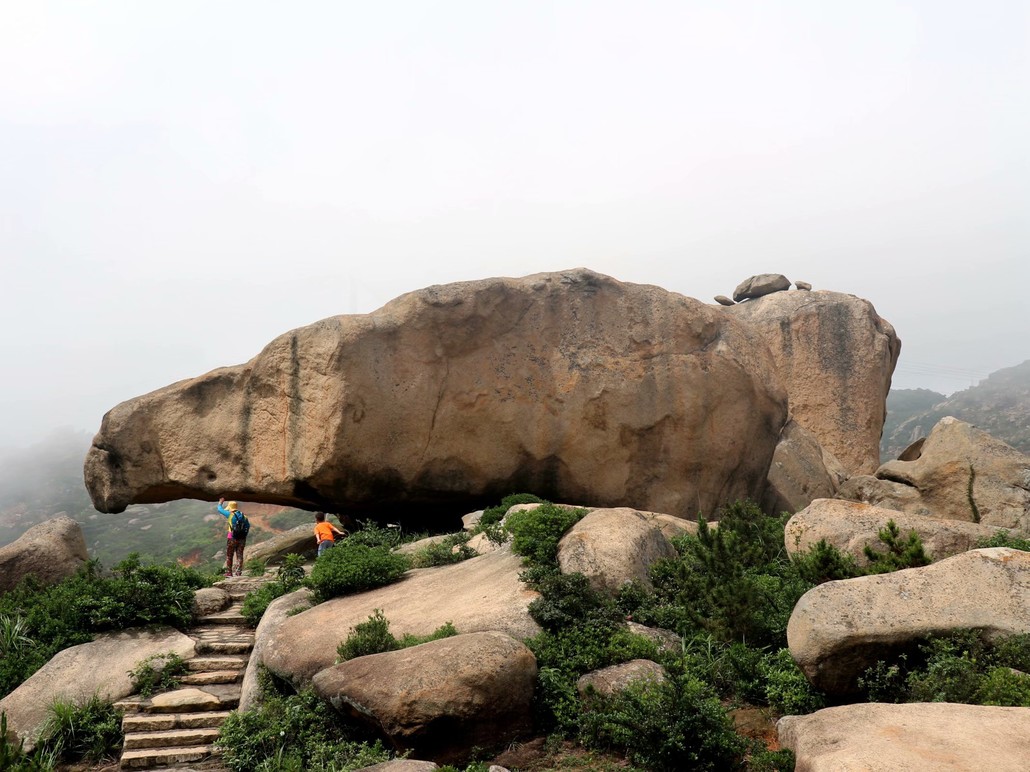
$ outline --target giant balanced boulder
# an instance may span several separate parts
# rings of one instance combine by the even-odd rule
[[[753,331],[723,310],[654,286],[627,284],[584,269],[512,279],[499,278],[431,287],[399,297],[371,314],[333,317],[281,335],[246,365],[222,368],[122,403],[107,413],[85,461],[85,481],[97,509],[117,513],[133,503],[227,496],[336,511],[394,511],[398,505],[444,507],[500,498],[514,490],[528,490],[557,501],[576,500],[599,506],[627,506],[691,517],[742,497],[761,498],[770,461],[786,416],[786,395],[767,347]],[[855,362],[855,385],[867,377]]]
[[[886,410],[886,400],[901,344],[892,326],[878,315],[871,303],[852,295],[828,291],[776,292],[717,310],[747,323],[770,347],[789,395],[789,408],[792,419],[809,432],[852,474],[871,474],[879,465],[879,443]]]

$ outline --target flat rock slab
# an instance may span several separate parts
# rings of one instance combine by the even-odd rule
[[[143,704],[143,711],[156,713],[173,713],[222,710],[234,707],[238,704],[240,690],[238,686],[215,685],[203,689],[192,687],[166,692],[155,696]]]
[[[46,664],[0,702],[0,711],[7,713],[8,729],[25,741],[27,750],[32,747],[48,715],[48,706],[59,698],[81,705],[97,693],[102,699],[114,702],[130,695],[133,691],[129,673],[143,660],[153,655],[173,652],[186,659],[194,656],[195,644],[191,638],[172,628],[161,628],[153,630],[133,629],[101,635],[91,642],[74,646],[59,652]]]
[[[784,717],[776,724],[780,743],[795,753],[797,770],[813,772],[1026,772],[1030,767],[1030,708],[1019,708],[932,703],[906,704],[858,704],[824,709],[810,715]]]
[[[521,559],[505,548],[452,565],[409,571],[401,581],[369,592],[334,599],[282,620],[264,646],[262,661],[269,669],[299,685],[307,684],[316,673],[335,664],[337,645],[346,639],[355,625],[366,621],[376,609],[381,609],[390,623],[390,632],[399,637],[405,634],[426,635],[450,621],[460,633],[497,630],[520,640],[538,633],[540,629],[528,614],[528,604],[539,595],[525,586],[518,578],[523,569]]]
[[[855,691],[855,681],[865,668],[926,636],[970,628],[982,630],[989,637],[1009,636],[1030,631],[1030,552],[1006,548],[972,550],[925,567],[823,583],[809,591],[797,602],[787,626],[787,639],[792,656],[813,685],[831,694],[846,694]]]

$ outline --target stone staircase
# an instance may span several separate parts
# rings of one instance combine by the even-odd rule
[[[247,626],[240,611],[245,595],[272,577],[232,577],[214,584],[230,594],[231,604],[227,610],[202,618],[186,633],[195,640],[197,656],[187,662],[190,671],[180,681],[180,688],[145,698],[135,694],[115,704],[123,713],[122,725],[124,738],[121,769],[182,768],[219,772],[225,769],[218,760],[218,749],[213,746],[221,726],[240,700],[242,679],[254,644],[254,631]]]

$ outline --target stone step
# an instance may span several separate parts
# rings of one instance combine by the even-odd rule
[[[163,730],[130,733],[125,735],[123,746],[124,751],[150,749],[185,748],[199,746],[210,746],[218,738],[219,728],[206,727],[202,728]]]
[[[163,731],[177,729],[189,729],[207,727],[220,727],[232,712],[231,711],[211,711],[190,713],[150,714],[142,713],[128,714],[123,717],[122,724],[123,733]]]
[[[234,709],[239,703],[241,688],[238,684],[217,684],[200,687],[190,686],[156,695],[139,706],[139,712],[152,713],[187,713],[228,710]]]
[[[198,762],[217,754],[217,749],[209,745],[195,747],[152,749],[125,751],[121,759],[121,769],[142,769],[194,762]]]
[[[178,679],[181,684],[186,685],[198,685],[229,684],[241,681],[245,672],[241,669],[211,671],[195,672],[182,676]]]
[[[191,672],[207,672],[225,670],[240,670],[246,668],[248,661],[248,657],[236,655],[226,655],[222,656],[198,656],[186,661],[188,668]]]
[[[250,652],[253,647],[253,637],[250,641],[236,640],[228,640],[224,641],[214,640],[201,640],[196,642],[196,651],[203,654],[217,654],[221,655],[238,654],[245,654]]]
[[[203,625],[233,625],[244,628],[247,624],[246,618],[240,613],[238,608],[234,608],[230,607],[228,610],[202,617],[197,620],[198,624]]]

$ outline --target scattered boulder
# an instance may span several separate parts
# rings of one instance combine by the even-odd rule
[[[261,560],[268,564],[281,563],[288,554],[298,554],[307,559],[314,558],[317,554],[317,545],[314,535],[314,523],[298,525],[282,533],[277,534],[253,547],[248,547],[246,558],[250,560],[255,559]]]
[[[928,555],[936,561],[977,548],[977,543],[1007,530],[997,527],[904,513],[856,502],[837,499],[817,499],[790,519],[786,525],[784,535],[786,550],[792,555],[806,552],[821,540],[854,557],[859,565],[868,565],[869,561],[863,552],[866,545],[878,550],[884,549],[877,535],[890,520],[894,521],[903,536],[913,531],[918,534]]]
[[[812,286],[810,283],[803,281],[795,281],[794,284],[797,290],[806,291],[812,291]]]
[[[396,548],[396,552],[407,555],[411,555],[422,549],[433,546],[453,536],[453,534],[438,534],[411,542],[404,543]]]
[[[57,516],[31,528],[11,544],[0,548],[0,594],[13,589],[23,579],[30,576],[44,584],[55,584],[74,575],[89,559],[87,548],[81,526],[69,516]]]
[[[412,750],[416,754],[440,762],[463,761],[474,747],[488,747],[507,743],[532,726],[531,707],[537,672],[536,658],[526,646],[505,633],[490,631],[455,636],[396,651],[359,657],[322,670],[313,677],[315,692],[338,708],[374,725],[398,748]]]
[[[721,305],[726,306],[731,306],[735,304],[734,300],[724,295],[718,295],[714,297],[715,301]]]
[[[808,772],[863,772],[867,770],[904,770],[908,772],[964,772],[989,769],[993,772],[1026,772],[1030,756],[1030,709],[941,703],[885,704],[866,703],[827,708],[808,715],[782,717],[777,725],[779,743],[795,753],[796,769]]]
[[[217,613],[227,608],[231,603],[231,596],[223,589],[216,587],[207,587],[195,590],[192,611],[194,619]]]
[[[659,559],[676,557],[677,553],[663,533],[648,516],[629,508],[594,509],[572,527],[562,538],[558,546],[558,563],[562,573],[583,573],[595,588],[615,595],[623,584],[636,580],[650,587],[649,566]]]
[[[7,714],[8,730],[25,743],[26,750],[33,749],[48,715],[48,707],[57,699],[82,705],[96,694],[111,703],[132,693],[132,685],[128,673],[143,660],[154,655],[173,652],[185,659],[194,657],[194,640],[172,628],[159,628],[154,630],[133,629],[99,635],[94,641],[70,647],[59,652],[45,665],[0,701],[0,711]]]
[[[432,287],[404,295],[370,314],[333,317],[279,336],[249,363],[213,371],[122,403],[107,413],[85,461],[84,476],[94,505],[103,512],[120,512],[133,503],[234,496],[328,511],[385,514],[401,506],[431,512],[515,490],[531,490],[552,501],[587,500],[599,506],[633,506],[687,517],[746,497],[758,500],[786,412],[786,396],[766,345],[728,311],[654,286],[624,283],[582,268],[515,279],[497,278]]]
[[[734,291],[732,300],[736,302],[757,298],[777,292],[788,290],[792,283],[784,276],[780,274],[759,274],[749,278],[739,284]]]
[[[1008,548],[972,550],[924,567],[821,584],[805,594],[796,604],[786,630],[791,655],[813,685],[830,694],[846,694],[854,691],[855,681],[864,669],[929,635],[970,628],[980,629],[989,637],[1013,635],[1030,631],[1030,553]]]
[[[581,698],[588,698],[594,694],[607,697],[623,691],[632,685],[647,681],[655,683],[664,683],[668,678],[668,674],[662,666],[652,661],[644,659],[636,659],[624,663],[589,672],[579,678],[576,687]]]
[[[529,615],[527,605],[540,594],[527,588],[518,578],[523,569],[521,559],[505,547],[485,555],[469,559],[457,564],[409,571],[400,582],[359,594],[332,599],[282,621],[271,634],[262,656],[263,663],[274,673],[300,686],[310,682],[314,674],[334,664],[337,645],[346,639],[355,625],[366,621],[376,609],[381,609],[390,623],[391,632],[399,637],[406,633],[426,635],[450,621],[459,632],[500,631],[522,640],[541,631]]]
[[[879,506],[919,514],[927,511],[938,517],[976,522],[1008,528],[1030,529],[1030,457],[971,425],[949,416],[938,422],[918,450],[902,454],[909,459],[888,461],[878,468],[875,475],[878,480],[907,487],[902,496],[895,497],[896,486],[886,485],[875,488],[869,483],[862,492],[871,500],[859,499]],[[850,486],[846,491],[853,495],[857,492]]]
[[[879,466],[879,443],[886,412],[886,400],[901,344],[892,326],[877,314],[872,304],[852,295],[826,291],[806,292],[777,292],[722,311],[744,322],[767,343],[788,392],[791,419],[813,434],[819,443],[843,464],[849,475],[871,473]]]
[[[261,690],[258,678],[258,671],[263,662],[264,652],[274,632],[295,610],[311,605],[313,601],[311,590],[304,588],[277,598],[268,605],[255,631],[254,643],[243,679],[238,710],[245,711],[257,706],[260,701]]]
[[[462,517],[463,530],[470,531],[475,529],[484,513],[484,510],[478,510],[467,514]]]
[[[768,484],[762,504],[765,512],[797,512],[805,508],[815,499],[835,496],[838,489],[837,477],[827,469],[826,457],[830,454],[820,444],[813,434],[791,419],[784,426],[768,472]]]
[[[661,628],[656,628],[648,627],[632,621],[627,622],[628,629],[633,633],[651,639],[658,647],[659,651],[674,653],[682,651],[682,639],[679,635],[672,631]]]

